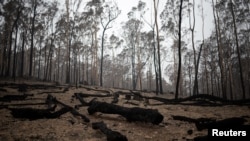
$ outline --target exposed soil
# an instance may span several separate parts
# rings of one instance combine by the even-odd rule
[[[26,107],[44,109],[48,108],[48,105],[44,103],[49,93],[58,100],[72,107],[74,107],[81,104],[79,100],[72,96],[76,93],[83,93],[95,95],[106,95],[108,91],[112,96],[102,97],[96,97],[96,101],[111,103],[113,99],[112,93],[119,91],[129,93],[129,90],[110,89],[98,88],[100,87],[87,86],[77,88],[75,87],[61,86],[50,83],[26,81],[25,84],[38,84],[52,86],[50,87],[29,87],[23,92],[18,91],[19,88],[9,82],[5,82],[1,81],[0,97],[7,95],[16,95],[29,94],[24,100],[0,101],[0,141],[72,141],[102,141],[107,140],[105,135],[101,131],[92,129],[92,123],[103,121],[107,126],[109,128],[126,136],[129,141],[183,141],[190,140],[198,136],[202,136],[207,135],[207,130],[198,131],[194,123],[185,122],[185,121],[174,120],[172,116],[183,116],[196,119],[199,118],[212,118],[218,120],[235,117],[243,117],[248,121],[244,124],[250,124],[250,105],[232,105],[210,106],[205,106],[173,104],[164,104],[156,100],[149,99],[148,101],[126,100],[125,95],[120,95],[116,104],[125,107],[139,107],[149,109],[157,109],[164,117],[163,121],[158,126],[151,123],[133,122],[128,122],[125,118],[120,115],[114,114],[105,114],[98,112],[92,115],[89,115],[87,110],[88,106],[80,107],[77,111],[90,119],[90,122],[86,122],[78,116],[75,116],[68,112],[55,119],[41,119],[33,120],[14,118],[8,108],[22,108]],[[150,97],[156,95],[153,93],[142,92],[141,95]],[[173,95],[167,94],[158,96],[169,99],[174,97]],[[85,97],[84,100],[88,102],[92,100],[95,97]],[[61,109],[58,105],[56,109]],[[24,83],[20,81],[20,84]],[[86,89],[88,87],[91,89]]]

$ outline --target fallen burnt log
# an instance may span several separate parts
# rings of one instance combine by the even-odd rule
[[[46,94],[57,93],[61,94],[67,92],[64,90],[62,91],[46,91],[38,93],[39,94]]]
[[[85,122],[90,122],[89,118],[88,118],[84,115],[80,113],[75,109],[72,107],[64,103],[59,101],[54,97],[50,95],[47,96],[47,101],[45,102],[49,103],[52,102],[56,104],[59,104],[65,107],[66,108],[68,108],[72,115],[76,116],[80,116],[84,121]]]
[[[110,95],[112,94],[111,90],[98,89],[97,87],[95,88],[94,88],[87,86],[81,86],[81,88],[83,88],[87,90],[88,91],[96,91],[106,93]]]
[[[112,131],[111,129],[107,128],[107,125],[103,122],[94,122],[96,123],[92,123],[92,128],[96,130],[98,129],[107,136],[107,141],[127,141],[127,137],[116,131]]]
[[[7,90],[3,88],[0,88],[0,91],[5,92],[7,92]]]
[[[246,121],[247,120],[241,117],[237,117],[229,118],[222,120],[216,121],[215,119],[207,118],[201,118],[195,119],[183,116],[172,116],[174,120],[187,121],[185,122],[195,123],[197,130],[202,131],[200,130],[207,129],[215,129],[232,128],[236,128],[242,126]]]
[[[19,90],[21,92],[27,91],[28,88],[33,89],[45,89],[52,88],[56,88],[58,87],[54,84],[33,84],[21,83],[23,84],[15,83],[9,83],[5,82],[7,83],[2,83],[1,82],[0,87],[8,87],[15,88]]]
[[[15,101],[24,100],[29,96],[34,96],[31,94],[25,94],[21,95],[6,95],[0,98],[0,101],[7,102]]]
[[[129,121],[134,121],[149,122],[154,124],[158,124],[162,122],[163,118],[164,118],[163,115],[158,112],[158,110],[150,109],[146,109],[137,107],[129,108],[104,102],[92,101],[90,104],[89,108],[87,109],[89,114],[91,115],[95,113],[96,112],[100,112],[108,114],[118,114],[124,117]]]
[[[198,121],[196,122],[196,126],[198,130],[209,129],[218,129],[233,128],[237,128],[241,126],[243,126],[243,125],[246,121],[247,120],[241,117],[232,117],[234,118],[229,118],[222,120],[211,122]]]
[[[133,90],[129,91],[133,94],[133,99],[139,101],[143,101],[143,97],[144,98],[139,91],[131,91]]]
[[[106,95],[100,94],[93,94],[79,93],[74,93],[75,96],[76,94],[81,97],[111,97],[111,95],[105,94]]]
[[[62,115],[70,111],[70,109],[64,107],[57,111],[53,112],[55,110],[56,106],[52,107],[54,108],[48,109],[42,109],[26,108],[7,108],[12,111],[11,112],[12,116],[16,118],[23,118],[31,120],[34,120],[46,118],[49,119],[54,118],[58,118]]]
[[[74,93],[74,96],[80,101],[82,105],[80,106],[89,106],[89,103],[86,102],[79,93]]]
[[[196,119],[183,116],[172,116],[174,120],[178,120],[187,122],[192,123],[197,123],[198,122],[203,123],[201,122],[205,123],[206,121],[206,123],[210,122],[214,122],[217,120],[210,118],[200,118]]]
[[[209,140],[208,136],[199,136],[197,137],[196,137],[192,140],[195,141],[209,141]]]
[[[142,97],[147,99],[151,99],[162,102],[165,104],[174,104],[189,105],[206,106],[213,106],[230,105],[250,105],[250,99],[242,100],[226,100],[222,98],[210,95],[204,94],[200,94],[192,96],[186,98],[182,98],[175,100],[177,99],[169,99],[153,96],[155,97],[151,97],[143,96]]]

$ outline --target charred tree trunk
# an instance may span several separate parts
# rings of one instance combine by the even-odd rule
[[[219,61],[220,72],[221,78],[221,82],[220,86],[221,84],[222,94],[223,98],[227,99],[226,95],[226,91],[225,78],[224,76],[225,72],[224,68],[225,69],[224,65],[223,52],[221,44],[221,38],[220,27],[218,12],[216,11],[215,10],[214,0],[212,0],[212,4],[213,10],[214,20],[216,32],[217,40],[218,53]]]
[[[238,56],[237,55],[238,59],[240,72],[241,85],[243,94],[243,99],[246,99],[245,88],[243,76],[243,74],[241,60],[241,55],[239,47],[238,37],[237,32],[237,28],[236,24],[234,11],[233,6],[234,6],[232,0],[231,0],[230,5],[231,3],[231,11],[233,19],[234,31],[234,33],[236,41],[237,54]]]
[[[108,114],[118,114],[124,117],[129,121],[134,121],[149,122],[154,124],[158,124],[162,122],[163,118],[164,118],[162,114],[160,114],[157,110],[149,109],[137,108],[139,107],[130,108],[122,107],[118,105],[115,105],[103,102],[93,101],[89,103],[91,104],[90,105],[88,109],[88,113],[91,115],[97,112],[100,112]]]
[[[158,95],[159,89],[158,76],[158,72],[157,67],[158,69],[157,64],[156,49],[155,43],[153,43],[154,55],[154,61],[155,75],[155,81],[156,91],[156,95]],[[155,41],[155,36],[154,29],[153,27],[153,38]]]
[[[38,79],[40,79],[40,75],[41,63],[41,50],[42,40],[42,36],[40,36],[40,40],[39,51],[39,56],[38,69],[38,77],[37,75]]]
[[[1,76],[4,76],[5,74],[6,65],[7,51],[8,40],[8,36],[6,35],[7,33],[7,25],[5,25],[5,31],[4,36],[5,34],[4,39],[3,47],[2,50],[3,48],[2,52],[3,52],[2,56],[1,60],[2,58],[1,67]]]
[[[17,42],[17,38],[18,28],[18,24],[16,24],[16,29],[15,40],[14,53],[13,62],[13,66],[12,77],[14,80],[15,82],[16,76],[16,54]]]
[[[160,49],[160,43],[159,32],[157,18],[157,10],[156,1],[154,0],[154,4],[155,18],[156,33],[157,37],[156,35],[157,39],[157,46],[158,60],[158,70],[159,80],[158,78],[159,84],[159,88],[160,94],[163,94],[162,79],[161,68],[161,64]]]
[[[23,30],[22,37],[22,45],[21,49],[22,47],[21,52],[21,71],[20,74],[21,72],[20,76],[23,77],[24,71],[24,51],[25,37],[25,33]]]
[[[12,49],[12,34],[14,30],[14,29],[17,25],[18,20],[20,16],[21,11],[19,6],[17,10],[18,11],[17,14],[16,18],[12,26],[9,39],[9,47],[8,60],[8,64],[7,69],[6,76],[10,76],[11,75],[10,72],[11,59]]]
[[[179,45],[178,49],[179,59],[178,74],[177,78],[176,91],[175,99],[178,99],[179,93],[179,83],[181,75],[181,61],[182,63],[181,58],[181,30],[182,16],[182,10],[183,0],[181,0],[179,12],[179,34],[178,32],[179,38],[179,42],[178,47]]]
[[[29,59],[30,63],[29,68],[30,66],[29,70],[29,74],[30,78],[32,75],[33,61],[33,55],[34,41],[34,35],[35,25],[36,11],[37,5],[37,1],[35,0],[34,3],[33,15],[32,22],[31,38],[31,42],[30,55],[30,61]]]

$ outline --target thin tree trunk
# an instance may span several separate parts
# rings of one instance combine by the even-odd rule
[[[219,64],[221,76],[221,80],[222,94],[223,98],[226,99],[226,92],[224,73],[224,63],[222,55],[223,55],[222,49],[220,29],[219,19],[218,19],[219,17],[218,18],[218,13],[217,10],[215,15],[215,9],[214,0],[212,0],[212,2],[213,12],[215,25],[217,40],[218,53],[219,59]],[[217,13],[217,18],[216,20],[216,15]],[[217,19],[219,20],[217,22]]]
[[[232,101],[233,99],[233,97],[234,93],[233,95],[234,86],[233,82],[232,69],[232,65],[230,61],[229,66],[229,76],[230,90],[230,95]]]
[[[40,36],[40,40],[39,49],[39,58],[38,71],[38,78],[40,81],[40,76],[41,62],[41,52],[42,40],[42,36]]]
[[[9,48],[8,52],[9,50],[8,55],[8,59],[7,68],[5,76],[10,76],[10,70],[11,58],[12,50],[11,52],[12,48],[12,36],[13,30],[15,25],[13,24],[9,37]]]
[[[25,37],[25,33],[23,30],[22,37],[22,43],[21,56],[21,72],[20,76],[23,77],[24,71],[24,51]]]
[[[34,33],[35,27],[34,29],[35,25],[34,26],[35,22],[36,12],[37,5],[37,1],[35,0],[34,3],[35,4],[34,7],[33,11],[34,9],[33,13],[32,24],[31,39],[31,43],[30,54],[30,58],[29,73],[30,78],[32,75],[32,70],[33,66],[32,68],[33,62],[33,54],[34,42],[33,44],[34,40],[33,37],[34,39]]]
[[[246,99],[245,88],[242,69],[241,59],[241,55],[239,47],[238,38],[237,32],[237,28],[236,24],[234,11],[233,6],[232,0],[231,1],[231,9],[233,20],[234,29],[234,33],[236,41],[236,45],[238,58],[240,73],[241,84],[243,95],[243,99]]]
[[[159,78],[159,86],[160,94],[163,94],[162,80],[161,65],[160,49],[160,44],[159,31],[158,26],[157,15],[157,11],[156,0],[154,0],[154,4],[155,16],[155,24],[156,28],[157,42],[157,46],[158,60]]]
[[[68,50],[67,55],[68,58],[66,59],[68,60],[66,70],[66,83],[70,83],[70,66],[71,68],[70,63],[70,55],[71,57],[70,52],[71,54],[70,45],[70,35],[69,31],[71,27],[70,26],[70,21],[69,17],[70,19],[69,15],[70,17],[69,11],[70,13],[69,4],[69,0],[65,0],[66,6],[66,12],[67,16],[66,20],[67,20],[66,37]]]
[[[189,14],[190,22],[189,20],[190,24],[190,28],[192,35],[192,45],[194,57],[194,61],[195,73],[195,77],[193,89],[193,95],[197,95],[199,93],[198,90],[198,82],[197,78],[198,80],[197,74],[198,76],[198,69],[197,64],[196,53],[194,41],[194,37],[195,21],[195,0],[193,0],[193,27],[191,27],[191,17]]]
[[[6,53],[7,54],[8,37],[8,36],[5,35],[6,34],[8,33],[6,31],[4,34],[5,36],[4,37],[4,42],[3,49],[2,60],[1,64],[2,64],[1,72],[1,76],[2,76],[6,75],[4,74],[6,65],[6,61],[5,61],[7,57]]]
[[[15,41],[14,52],[13,63],[13,67],[12,76],[15,82],[16,76],[16,55],[17,41],[17,37],[18,29],[18,25],[16,22],[16,28]]]
[[[101,60],[100,73],[100,86],[103,86],[103,75],[102,77],[103,71],[103,58],[104,44],[104,39],[105,41],[104,37],[107,25],[103,30],[102,35],[101,48]]]
[[[179,59],[178,72],[177,79],[176,90],[175,99],[178,99],[179,93],[179,84],[181,73],[181,61],[182,63],[181,58],[181,30],[182,16],[182,10],[183,0],[181,0],[179,12],[179,34],[178,32],[179,38],[179,42],[178,47],[179,45],[178,50]]]
[[[11,76],[10,71],[11,58],[12,50],[11,52],[12,46],[12,34],[14,30],[14,27],[16,27],[16,31],[18,27],[17,23],[19,19],[21,11],[19,6],[17,10],[17,15],[15,20],[12,26],[10,34],[10,42],[9,47],[10,45],[9,49],[8,60],[8,64],[7,69],[6,76],[10,76],[10,74]],[[16,52],[16,40],[18,39],[15,39],[15,45],[14,52]],[[15,65],[15,61],[14,59],[13,61],[13,66]],[[17,31],[16,33],[16,38],[17,36]],[[14,53],[14,58],[15,60],[15,55]],[[14,70],[12,67],[13,71],[11,72],[14,72]]]
[[[195,76],[196,74],[196,77],[198,76],[198,72],[200,59],[201,54],[203,46],[203,42],[200,47],[199,54],[198,53],[198,58],[196,66],[197,68],[196,67],[197,70]],[[198,92],[198,80],[197,82],[197,92]],[[197,79],[198,78],[196,78],[196,79]],[[203,82],[204,82],[204,81],[203,80]],[[204,84],[203,85],[204,87]],[[198,94],[198,93],[197,93],[197,94]]]
[[[155,75],[155,79],[156,91],[156,95],[158,95],[159,89],[158,76],[158,72],[157,67],[158,69],[157,65],[157,61],[156,58],[157,60],[156,53],[156,48],[155,43],[153,43],[154,53],[154,61]],[[154,35],[153,39],[155,40],[155,36],[154,29],[153,27],[153,37]]]
[[[61,56],[60,58],[61,54],[61,46],[59,41],[59,46],[58,44],[59,47],[58,54],[57,58],[58,56],[57,69],[58,67],[57,74],[57,81],[60,82],[59,78],[60,74],[60,62]]]

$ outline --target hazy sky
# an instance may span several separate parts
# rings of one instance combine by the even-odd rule
[[[119,8],[122,11],[120,16],[118,18],[113,25],[115,27],[113,31],[117,31],[117,28],[121,27],[120,23],[122,22],[126,22],[128,19],[127,14],[130,10],[131,12],[132,7],[136,7],[139,1],[139,0],[116,0]],[[213,17],[212,8],[210,2],[206,2],[203,0],[204,2],[203,2],[205,18],[204,31],[205,29],[205,38],[209,36],[210,35],[213,28]],[[195,0],[196,4],[196,10],[195,8],[196,14],[196,27],[195,29],[196,33],[195,33],[197,41],[202,39],[202,30],[201,13],[197,6],[199,3],[200,5],[202,0],[196,0]],[[142,1],[146,3],[146,8],[147,6],[148,10],[145,15],[145,18],[150,22],[152,17],[150,15],[151,11],[153,7],[153,0],[140,0]],[[159,9],[158,16],[159,16],[163,9],[167,0],[159,0]],[[187,21],[183,21],[183,25],[185,25],[189,26],[189,22]],[[147,28],[149,26],[145,24],[145,28]],[[160,19],[158,18],[160,20],[157,22],[161,23]],[[189,0],[191,1],[193,0]]]
[[[113,24],[113,28],[111,29],[110,29],[109,33],[114,33],[119,35],[116,36],[122,36],[122,22],[126,22],[128,19],[127,14],[130,10],[131,12],[132,7],[137,7],[139,0],[117,0],[117,2],[118,6],[121,11],[121,15],[119,17]],[[204,28],[205,39],[210,36],[211,32],[214,28],[213,15],[212,9],[210,1],[209,2],[205,2],[205,0],[203,0],[204,13],[205,17]],[[195,0],[195,6],[196,4],[195,11],[196,17],[195,38],[195,42],[199,40],[201,41],[202,39],[202,27],[201,12],[199,8],[198,10],[198,5],[200,5],[202,0]],[[164,72],[165,67],[169,64],[169,62],[173,61],[172,52],[169,47],[172,45],[167,41],[163,41],[165,42],[161,44],[163,48],[168,48],[167,57],[163,58],[162,59],[162,65],[163,77],[169,82],[168,78]],[[153,0],[143,0],[141,1],[146,2],[146,6],[148,10],[145,15],[145,19],[150,22],[152,17],[150,14],[153,7]],[[163,11],[165,4],[167,0],[161,0],[159,1],[158,22],[160,25],[161,21],[159,17],[160,13]],[[188,22],[187,17],[183,22],[182,26],[190,27],[189,26],[189,20]],[[189,45],[190,50],[191,48],[191,41],[189,40],[190,42],[187,41]],[[150,30],[150,29],[146,23],[145,25],[146,29]],[[187,34],[188,38],[192,39],[191,38],[191,34]],[[199,47],[199,43],[195,46]],[[164,33],[163,33],[161,34],[166,34]]]

